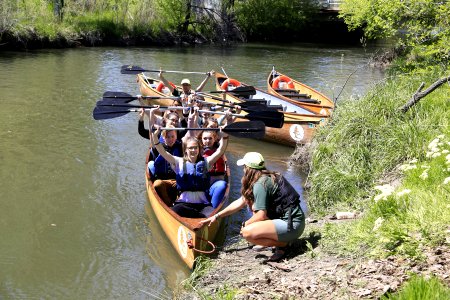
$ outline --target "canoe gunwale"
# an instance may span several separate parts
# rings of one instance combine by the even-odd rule
[[[288,76],[279,72],[275,70],[271,70],[267,78],[267,88],[269,93],[277,96],[284,99],[289,102],[293,103],[293,102],[305,107],[324,108],[334,110],[334,104],[332,100],[328,97],[322,93],[307,85],[289,77],[296,86],[298,85],[301,86],[308,91],[312,92],[320,96],[323,99],[316,99],[320,101],[325,100],[331,104],[328,105],[324,104],[320,104],[310,103],[298,101],[291,99],[281,94],[275,89],[271,85],[273,78],[274,72],[279,76],[284,76],[288,77]],[[297,91],[298,91],[299,95],[306,93],[304,92],[300,93],[298,89],[293,89]],[[328,117],[328,115],[325,116]]]

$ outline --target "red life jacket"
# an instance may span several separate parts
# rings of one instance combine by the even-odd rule
[[[220,157],[214,164],[209,171],[210,176],[224,175],[226,171],[226,165],[224,160],[223,157]],[[204,148],[203,155],[205,158],[212,155],[216,150],[217,149],[209,148]]]

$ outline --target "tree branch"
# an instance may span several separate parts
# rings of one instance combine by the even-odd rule
[[[432,92],[440,86],[445,83],[450,81],[450,76],[439,79],[435,82],[428,88],[425,91],[421,92],[425,84],[423,82],[417,90],[413,95],[411,99],[403,106],[399,109],[404,113],[406,113],[410,108],[416,104],[423,98]]]

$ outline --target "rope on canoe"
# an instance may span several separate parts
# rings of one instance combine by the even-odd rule
[[[201,240],[202,240],[208,243],[212,248],[213,249],[208,251],[197,249],[195,248],[193,244],[192,239],[188,241],[187,242],[188,248],[193,250],[194,251],[204,254],[211,254],[215,252],[216,251],[216,247],[211,241],[204,239],[200,237],[197,238]]]

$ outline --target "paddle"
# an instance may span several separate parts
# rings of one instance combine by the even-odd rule
[[[106,91],[103,95],[103,99],[119,99],[124,102],[131,102],[131,101],[139,99],[139,98],[152,100],[159,99],[168,99],[179,100],[180,98],[181,97],[165,96],[140,96],[142,95],[133,96],[127,93],[123,92]]]
[[[200,100],[196,99],[197,102],[205,104],[205,105],[218,106],[230,108],[235,108],[236,105],[240,106],[242,109],[249,112],[252,111],[272,110],[273,109],[268,109],[264,102],[256,102],[258,101],[252,102],[245,102],[237,103],[227,102],[231,104],[231,105],[224,104],[220,103],[214,103],[202,100]],[[216,98],[211,98],[214,99]]]
[[[247,119],[251,121],[262,121],[267,127],[278,128],[282,128],[284,123],[284,114],[280,112],[276,111],[255,111],[249,113],[245,115],[235,114],[230,115],[239,118],[243,118]],[[225,112],[217,112],[205,110],[199,110],[199,112],[204,113],[208,113],[226,115],[228,114]]]
[[[150,72],[161,73],[159,72],[166,73],[170,73],[189,74],[197,74],[206,75],[209,73],[205,72],[197,72],[181,71],[177,71],[159,70],[155,70],[143,69],[142,67],[131,65],[123,65],[121,68],[121,74],[138,74],[144,72]]]
[[[251,138],[260,139],[264,137],[265,133],[265,126],[263,122],[259,121],[248,121],[246,122],[236,122],[228,125],[223,128],[222,127],[222,131],[231,135],[242,138]],[[159,128],[162,130],[180,130],[209,131],[220,131],[220,128]]]
[[[93,118],[96,120],[110,119],[123,116],[131,112],[137,112],[141,109],[138,108],[154,108],[157,106],[149,106],[135,105],[115,103],[109,103],[103,100],[104,101],[98,101],[96,106],[93,111]],[[182,110],[185,107],[177,106],[166,106],[164,107],[160,107],[160,109]]]
[[[132,101],[138,99],[139,96],[133,96],[127,93],[123,92],[106,91],[103,95],[103,100],[110,102],[106,102],[110,104],[119,103],[127,103]],[[241,106],[242,109],[247,111],[256,110],[256,111],[267,110],[266,105],[267,101],[263,99],[251,99],[241,103],[235,104]],[[144,99],[168,99],[179,100],[179,97],[175,97],[147,96],[140,96]],[[198,102],[207,104],[216,105],[233,108],[232,106],[221,104],[212,103],[207,101],[201,100],[197,100]],[[197,93],[199,94],[215,100],[224,101],[222,98],[216,97],[202,93]]]
[[[138,110],[131,108],[145,108],[143,109],[155,108],[156,106],[135,105],[124,103],[120,103],[109,100],[99,100],[96,104],[93,114],[94,119],[98,120],[103,119],[109,119],[119,117],[131,112],[134,112]],[[280,112],[263,110],[259,111],[253,110],[246,115],[232,114],[230,115],[240,118],[245,118],[251,121],[263,121],[266,127],[280,128],[284,125],[284,115]],[[206,110],[199,110],[199,112],[227,115],[227,112],[222,112]],[[159,107],[163,109],[174,109],[181,110],[186,109],[186,107],[178,106],[171,106],[167,107]]]
[[[242,96],[246,96],[255,95],[256,93],[256,91],[254,87],[252,86],[239,86],[232,90],[228,91],[210,91],[210,93],[229,93]]]

